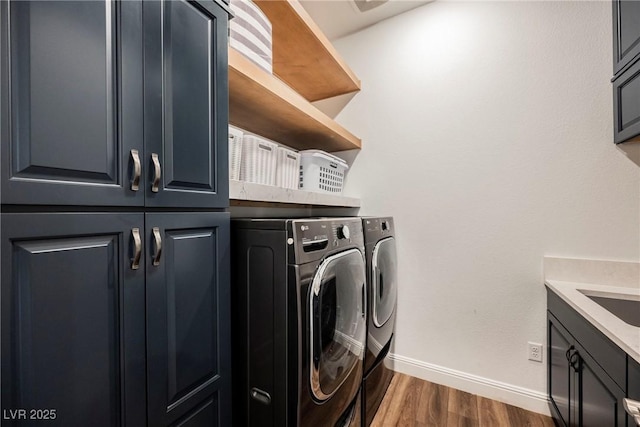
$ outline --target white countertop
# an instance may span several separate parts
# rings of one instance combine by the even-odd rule
[[[585,291],[588,295],[640,300],[640,289],[593,284],[569,282],[547,279],[544,283],[561,298],[606,336],[626,352],[626,353],[640,364],[640,327],[636,327],[625,322],[586,296],[582,291]]]
[[[234,200],[260,202],[322,206],[349,207],[360,207],[360,199],[338,195],[284,188],[241,181],[229,180],[229,198]]]

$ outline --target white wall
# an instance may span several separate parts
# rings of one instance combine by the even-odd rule
[[[612,144],[612,100],[610,79],[612,72],[611,6],[609,2],[434,2],[337,41],[335,45],[362,80],[363,88],[336,118],[364,141],[349,173],[346,193],[362,197],[362,214],[384,214],[396,217],[399,248],[400,284],[395,352],[399,369],[542,412],[546,411],[546,364],[527,361],[527,341],[546,343],[545,318],[546,303],[542,275],[542,255],[637,261],[639,257],[639,168]]]

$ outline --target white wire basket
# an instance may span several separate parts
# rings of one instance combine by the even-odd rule
[[[299,173],[300,155],[294,151],[285,147],[277,147],[277,159],[276,184],[278,187],[290,189],[298,189],[299,177]]]
[[[240,180],[240,172],[242,153],[242,148],[243,132],[236,128],[229,126],[229,143],[228,147],[229,155],[229,178],[233,180]]]
[[[345,178],[348,165],[345,161],[335,156],[320,150],[307,150],[300,152],[300,176],[299,187],[301,190],[340,195],[342,192]]]
[[[242,141],[242,155],[240,173],[240,180],[255,183],[267,185],[275,185],[277,158],[277,144],[253,135],[244,134]]]

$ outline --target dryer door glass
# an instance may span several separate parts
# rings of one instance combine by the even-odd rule
[[[374,248],[372,259],[372,269],[371,282],[373,322],[379,328],[388,321],[395,309],[397,293],[397,264],[395,238],[391,237],[379,242]]]
[[[362,253],[355,248],[327,258],[319,267],[312,282],[310,297],[311,390],[316,399],[323,400],[330,398],[358,364],[363,362],[366,329],[365,284],[365,266]]]

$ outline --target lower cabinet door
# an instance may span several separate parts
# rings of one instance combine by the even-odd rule
[[[573,425],[577,425],[577,419],[574,415],[574,404],[572,403],[574,379],[572,370],[569,364],[568,355],[573,349],[572,338],[552,315],[548,314],[548,343],[549,347],[548,368],[548,384],[551,407],[552,407],[556,421],[558,425],[567,427]]]
[[[632,400],[636,401],[640,401],[640,364],[629,355],[627,359],[628,366],[628,370],[627,397]],[[636,427],[637,425],[635,421],[631,415],[627,415],[627,427]]]
[[[581,361],[580,364],[580,418],[582,427],[624,427],[626,424],[626,414],[622,402],[626,395],[589,354],[585,350],[578,346]]]
[[[230,396],[229,253],[229,213],[147,213],[145,219],[146,226],[147,324],[148,421],[150,426],[230,426]]]
[[[132,262],[137,248],[134,229],[143,232],[144,214],[88,213],[2,214],[1,335],[3,426],[19,425],[88,426],[146,426],[145,368],[144,265],[132,270]]]

